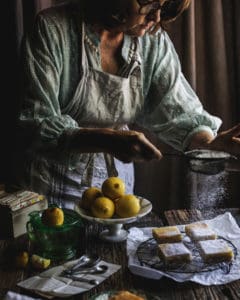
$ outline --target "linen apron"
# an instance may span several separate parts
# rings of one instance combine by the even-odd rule
[[[138,57],[138,45],[137,40],[133,40],[135,50],[132,56],[127,77],[122,77],[110,74],[93,68],[89,66],[84,44],[85,28],[84,22],[81,27],[81,41],[82,45],[81,62],[81,79],[76,89],[73,99],[62,110],[63,113],[69,115],[78,122],[79,127],[103,128],[106,127],[110,128],[128,130],[127,125],[134,120],[136,116],[140,111],[143,105],[143,100],[141,78],[140,57]],[[133,193],[134,184],[133,163],[125,164],[108,154],[98,153],[84,153],[79,155],[79,161],[76,168],[70,168],[56,163],[42,162],[41,165],[45,178],[42,177],[42,192],[47,196],[49,203],[55,203],[62,207],[73,208],[74,202],[79,200],[84,190],[88,187],[93,186],[100,187],[105,179],[111,176],[118,176],[126,183],[126,193]],[[32,182],[32,185],[41,185],[39,182]]]

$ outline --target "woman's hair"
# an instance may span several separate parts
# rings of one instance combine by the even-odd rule
[[[161,11],[161,18],[160,22],[162,27],[164,28],[164,25],[175,20],[177,17],[181,15],[183,11],[187,9],[189,7],[191,0],[169,0],[165,2]]]
[[[124,20],[127,15],[129,6],[129,0],[80,0],[81,3],[82,1],[84,12],[84,19],[88,22],[94,24],[100,24],[106,28],[114,28],[124,23]],[[117,16],[117,18],[115,17],[113,16]]]
[[[107,29],[116,27],[124,23],[126,18],[129,14],[131,1],[129,0],[80,0],[83,6],[84,12],[84,19],[88,22],[94,24],[94,23],[103,25]],[[174,20],[186,9],[187,9],[191,1],[192,0],[166,0],[161,10],[161,26],[164,27],[164,24],[168,23]]]

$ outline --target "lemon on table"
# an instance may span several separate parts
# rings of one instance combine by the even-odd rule
[[[117,177],[110,177],[104,181],[102,185],[102,191],[104,195],[105,196],[113,200],[114,200],[124,195],[125,193],[125,184],[123,180],[121,178]]]
[[[89,187],[83,192],[82,197],[80,204],[81,207],[88,210],[91,206],[94,200],[98,197],[102,196],[102,192],[100,188],[94,187]]]
[[[47,259],[35,254],[34,253],[31,257],[31,263],[34,268],[41,270],[41,269],[45,269],[50,265],[51,261],[50,259]]]
[[[115,211],[115,207],[114,202],[110,199],[106,197],[99,197],[95,199],[91,207],[91,211],[93,216],[99,218],[107,219],[112,217]]]
[[[64,213],[62,209],[57,207],[50,207],[43,211],[41,219],[43,224],[49,226],[59,226],[63,224],[64,222]]]
[[[138,214],[141,208],[140,204],[140,200],[135,196],[131,194],[126,194],[128,195],[124,195],[115,201],[115,211],[117,215],[123,218],[133,217],[134,216]]]
[[[29,260],[29,256],[28,252],[24,251],[23,251],[19,253],[18,253],[15,259],[16,265],[19,268],[25,268],[27,265]]]

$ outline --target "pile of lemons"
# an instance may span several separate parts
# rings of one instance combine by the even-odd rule
[[[94,187],[90,187],[86,189],[83,193],[82,198],[80,202],[80,207],[89,211],[92,216],[105,219],[114,217],[116,215],[117,217],[126,218],[132,217],[138,214],[141,208],[140,201],[135,195],[131,194],[125,194],[125,183],[121,178],[117,177],[110,177],[105,180],[100,188]]]

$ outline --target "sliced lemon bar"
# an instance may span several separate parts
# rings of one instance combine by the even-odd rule
[[[166,227],[161,227],[152,229],[152,234],[154,238],[159,244],[164,243],[171,243],[178,242],[182,241],[182,237],[181,233],[178,228],[179,227],[173,226],[164,226]]]
[[[217,240],[213,240],[199,241],[198,244],[201,256],[205,262],[215,262],[226,261],[230,261],[233,259],[234,255],[232,250],[229,246],[226,241],[218,239]]]
[[[190,250],[181,242],[177,243],[172,243],[160,244],[158,245],[159,257],[163,259],[165,263],[186,263],[191,261],[192,260],[192,256]]]
[[[209,240],[213,240],[217,238],[217,234],[205,223],[199,222],[198,223],[194,223],[186,225],[185,227],[185,231],[188,236],[194,241]]]

